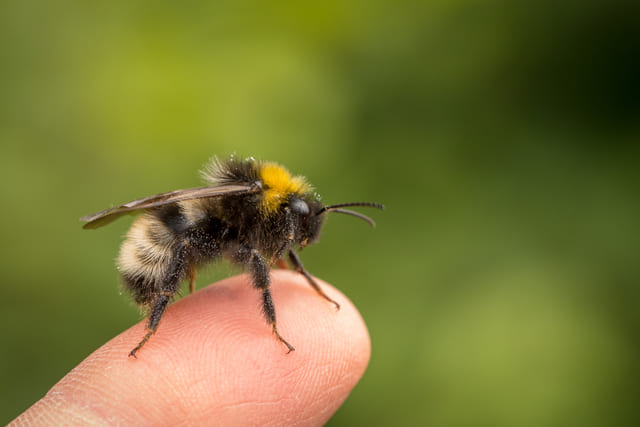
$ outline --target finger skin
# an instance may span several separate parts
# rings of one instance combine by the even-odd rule
[[[158,331],[138,354],[138,358],[129,358],[128,353],[144,334],[144,322],[139,323],[111,340],[93,353],[52,388],[47,395],[16,419],[11,425],[260,425],[323,425],[336,411],[363,374],[369,360],[370,342],[366,327],[353,304],[335,289],[320,280],[320,286],[342,306],[338,311],[312,289],[301,275],[285,271],[272,271],[272,285],[279,331],[297,349],[291,353],[274,337],[260,310],[261,295],[251,285],[246,274],[226,279],[180,300],[170,306],[162,320]]]

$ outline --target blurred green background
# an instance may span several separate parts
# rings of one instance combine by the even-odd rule
[[[389,210],[373,214],[379,225],[374,231],[354,219],[333,216],[324,230],[323,241],[301,254],[310,271],[341,288],[358,305],[370,329],[373,351],[369,370],[330,425],[537,426],[640,426],[639,310],[640,302],[640,8],[637,1],[540,1],[326,2],[313,6],[291,2],[109,2],[4,0],[0,6],[0,239],[0,423],[7,422],[43,395],[61,377],[97,347],[137,321],[140,313],[121,292],[113,260],[130,219],[95,232],[82,231],[77,218],[108,206],[153,193],[199,185],[197,171],[210,156],[231,153],[278,161],[309,178],[327,203],[360,200],[384,201]],[[199,281],[201,285],[229,272],[222,270]]]

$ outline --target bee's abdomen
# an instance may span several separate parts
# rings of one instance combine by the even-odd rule
[[[180,239],[171,228],[155,215],[147,213],[135,220],[127,234],[126,238],[121,247],[117,263],[120,272],[125,286],[133,295],[137,304],[150,304],[159,293],[175,260],[175,248]]]

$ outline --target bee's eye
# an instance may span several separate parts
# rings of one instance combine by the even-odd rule
[[[308,215],[309,213],[309,208],[307,204],[307,203],[302,200],[295,198],[291,200],[289,204],[289,208],[294,212],[301,215]]]

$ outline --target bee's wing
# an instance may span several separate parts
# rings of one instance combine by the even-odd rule
[[[256,192],[260,189],[251,185],[221,185],[217,186],[202,187],[172,191],[142,198],[80,218],[80,221],[86,222],[83,227],[85,229],[94,229],[108,224],[123,215],[136,213],[141,210],[152,208],[182,201],[194,199],[218,197],[231,194],[240,194]]]

